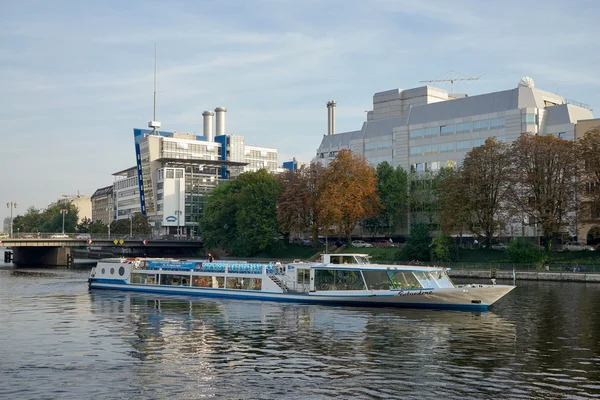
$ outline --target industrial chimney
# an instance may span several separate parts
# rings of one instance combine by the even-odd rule
[[[209,143],[214,141],[213,128],[213,117],[214,113],[211,111],[205,111],[202,113],[203,119],[203,133]]]
[[[335,134],[335,117],[336,101],[332,100],[327,102],[328,116],[328,135],[332,135]]]
[[[227,110],[225,107],[217,107],[216,109],[215,107],[216,119],[216,131],[215,135],[217,136],[226,134],[225,133],[225,114]]]

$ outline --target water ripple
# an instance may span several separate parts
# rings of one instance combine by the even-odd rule
[[[596,398],[600,396],[600,326],[600,288],[592,285],[553,283],[522,284],[489,313],[329,307],[160,296],[104,291],[87,291],[87,270],[42,269],[18,270],[0,267],[0,398],[39,399],[121,398],[174,399],[204,398],[235,399],[387,399],[439,398],[450,399],[477,398],[512,399],[545,398]]]

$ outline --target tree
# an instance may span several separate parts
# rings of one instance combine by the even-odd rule
[[[421,222],[417,222],[412,225],[410,234],[405,245],[398,250],[398,259],[402,261],[430,261],[430,231],[427,223]]]
[[[577,142],[577,152],[580,162],[578,170],[578,189],[579,199],[581,199],[579,206],[582,221],[591,222],[596,221],[597,217],[600,213],[600,128],[596,127],[585,133],[584,137]]]
[[[449,236],[441,235],[433,238],[431,244],[431,255],[433,260],[438,261],[442,261],[446,262],[451,261],[456,261],[458,258],[458,250],[454,238]]]
[[[367,164],[363,157],[353,154],[350,150],[344,149],[339,152],[337,156],[326,169],[320,188],[320,195],[316,206],[321,210],[320,217],[323,226],[337,225],[340,232],[349,242],[352,231],[360,220],[377,214],[380,208],[380,202],[377,195],[375,170]]]
[[[484,145],[474,148],[467,154],[460,170],[451,181],[454,186],[450,188],[450,195],[457,204],[450,207],[450,211],[458,211],[458,215],[461,219],[465,217],[464,223],[472,234],[485,237],[487,249],[491,244],[492,239],[504,226],[504,222],[507,217],[507,210],[506,193],[510,185],[511,168],[510,147],[494,138],[488,138]],[[456,210],[459,206],[463,210]]]
[[[79,224],[77,224],[76,228],[78,232],[82,232],[89,233],[90,231],[90,227],[92,223],[92,220],[86,217],[84,217]]]
[[[518,140],[514,142],[511,148],[512,165],[513,169],[511,173],[512,179],[509,192],[514,206],[528,216],[531,221],[541,225],[547,248],[550,245],[550,238],[562,232],[573,217],[575,209],[576,167],[576,158],[575,147],[573,142],[550,136],[539,136],[528,134],[522,134]]]
[[[385,233],[394,234],[397,230],[400,219],[404,216],[407,208],[408,196],[408,174],[399,166],[395,169],[387,162],[385,161],[377,165],[376,171],[377,185],[377,192],[382,205],[382,208],[379,214],[364,221],[365,228],[372,233]],[[401,221],[401,225],[406,221]]]
[[[278,234],[278,225],[276,215],[276,205],[282,189],[280,181],[263,169],[256,172],[248,172],[242,174],[234,180],[227,181],[216,188],[208,195],[204,216],[201,222],[204,242],[206,247],[220,247],[236,255],[243,256],[252,256],[265,249],[273,243]]]
[[[278,200],[277,207],[277,217],[280,231],[289,237],[292,234],[301,234],[307,231],[312,233],[313,241],[318,241],[318,236],[320,228],[322,228],[319,210],[317,206],[320,194],[321,180],[323,177],[324,168],[318,163],[312,163],[308,166],[304,166],[298,170],[292,171],[284,175],[282,181],[282,193]]]
[[[89,228],[89,233],[108,233],[108,226],[105,224],[100,220],[97,220],[90,223]]]
[[[42,224],[38,229],[42,232],[61,232],[63,225],[63,215],[62,210],[66,210],[67,212],[64,216],[64,232],[75,232],[78,219],[78,208],[70,201],[61,201],[52,204],[42,212],[41,220]]]
[[[440,172],[439,189],[439,200],[440,226],[441,230],[444,235],[450,235],[456,233],[462,234],[464,232],[468,231],[470,209],[463,203],[467,188],[462,177],[462,171],[451,168],[445,168]]]
[[[111,233],[119,235],[129,235],[130,233],[133,235],[147,235],[152,232],[152,228],[149,222],[148,217],[143,215],[139,212],[132,214],[132,218],[124,218],[113,221],[110,225],[110,229]],[[100,230],[107,226],[100,221],[95,222],[93,228],[95,230]],[[107,232],[107,228],[106,230],[96,233],[103,233]]]

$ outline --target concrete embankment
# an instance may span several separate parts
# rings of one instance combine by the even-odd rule
[[[579,282],[589,282],[600,283],[600,274],[577,273],[567,272],[528,271],[515,271],[516,280],[560,281]],[[492,270],[487,270],[453,269],[447,272],[451,278],[467,278],[490,279],[492,276]],[[513,279],[513,271],[501,270],[497,270],[495,273],[497,279]]]

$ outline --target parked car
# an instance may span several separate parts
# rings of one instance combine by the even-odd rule
[[[590,246],[580,242],[575,241],[571,241],[564,244],[562,250],[571,251],[593,251],[596,249],[592,246]]]
[[[83,240],[91,239],[91,235],[88,233],[81,233],[77,235],[76,234],[75,239],[85,239]]]
[[[9,238],[9,234],[7,233],[0,233],[0,239],[4,239]]]
[[[374,246],[370,243],[366,242],[362,240],[355,240],[351,242],[352,246],[352,247],[361,248],[371,248]]]
[[[505,244],[501,243],[494,243],[496,244],[491,244],[491,249],[494,250],[506,250],[507,248],[507,246]]]
[[[56,233],[51,235],[50,234],[50,238],[68,238],[70,237],[66,234],[60,233]]]
[[[24,234],[23,233],[22,238],[32,238],[34,237],[33,234]]]

